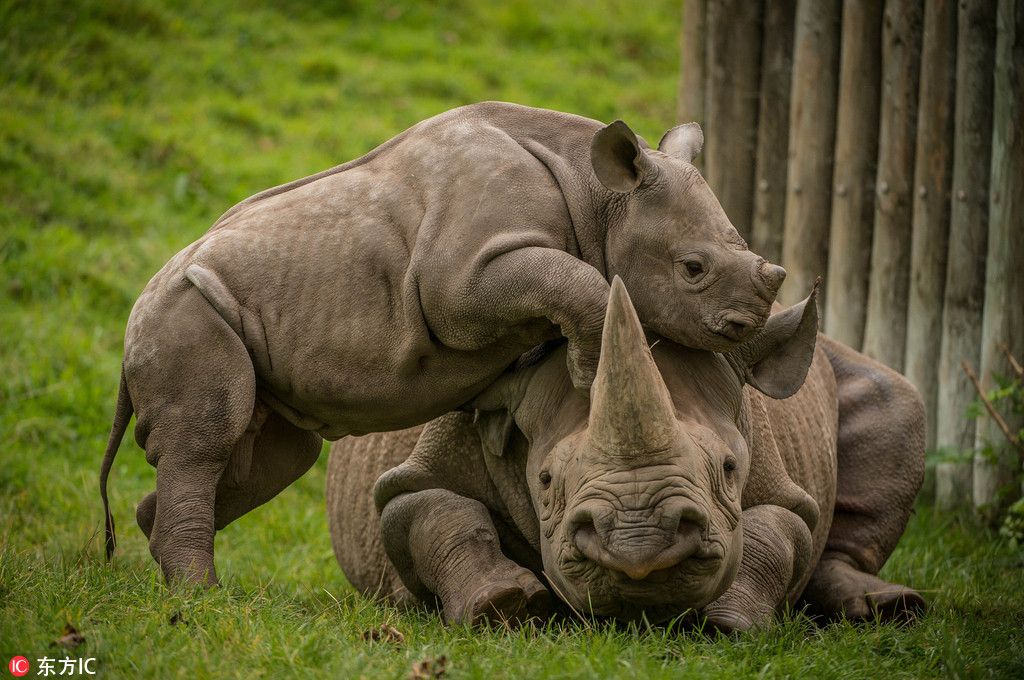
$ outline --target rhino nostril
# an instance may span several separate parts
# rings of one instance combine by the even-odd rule
[[[666,509],[662,521],[646,530],[629,529],[615,529],[603,537],[597,529],[589,512],[573,513],[570,534],[572,543],[583,557],[610,571],[620,572],[634,580],[642,580],[652,573],[671,568],[691,557],[699,551],[708,525],[707,517],[694,503],[684,503]]]
[[[705,528],[699,524],[688,520],[683,520],[680,523],[676,533],[676,539],[673,547],[676,551],[678,555],[678,561],[682,561],[697,552],[700,547]]]
[[[583,556],[594,562],[601,563],[604,552],[600,539],[597,534],[596,528],[592,522],[580,523],[572,532],[572,542]]]
[[[752,320],[743,319],[730,315],[729,318],[722,319],[718,331],[722,335],[734,341],[739,342],[745,339],[755,325]]]
[[[725,334],[737,340],[741,338],[749,326],[736,322],[726,322]]]
[[[774,297],[777,293],[787,275],[786,271],[783,267],[763,261],[758,270],[758,277],[770,296]]]
[[[708,515],[697,505],[691,502],[687,502],[679,506],[678,512],[679,514],[679,522],[681,527],[685,523],[690,523],[697,526],[701,532],[706,532],[709,524]]]

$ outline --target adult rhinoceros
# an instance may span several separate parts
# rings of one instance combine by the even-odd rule
[[[316,462],[322,439],[408,427],[448,412],[477,395],[531,346],[559,335],[568,338],[567,362],[576,387],[587,388],[594,378],[610,278],[620,274],[631,286],[644,319],[660,334],[689,346],[720,350],[743,343],[762,326],[786,272],[750,252],[691,161],[704,140],[696,124],[673,127],[652,151],[621,120],[608,125],[577,116],[492,101],[446,112],[418,124],[357,160],[251,197],[228,211],[204,236],[175,255],[144,289],[128,320],[117,409],[100,477],[101,495],[107,507],[106,482],[115,451],[135,411],[135,438],[157,470],[157,490],[139,502],[136,518],[168,580],[215,583],[214,532],[277,494]],[[107,511],[108,555],[113,546],[113,523]]]
[[[699,609],[712,624],[729,631],[768,623],[777,611],[804,598],[820,615],[907,617],[925,604],[917,592],[876,578],[903,531],[923,475],[923,406],[917,391],[900,375],[818,334],[815,298],[773,315],[755,340],[726,355],[689,349],[662,339],[650,347],[621,281],[614,282],[608,303],[599,368],[590,399],[574,389],[565,367],[563,347],[535,365],[510,373],[477,399],[478,414],[452,413],[416,429],[336,442],[328,468],[327,505],[333,548],[347,577],[358,590],[402,600],[440,603],[446,621],[517,620],[546,613],[554,595],[579,611],[625,619],[656,621]],[[369,498],[372,483],[391,464],[373,489],[379,520]]]

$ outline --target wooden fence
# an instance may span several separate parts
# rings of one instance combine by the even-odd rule
[[[821,309],[825,333],[906,374],[921,390],[928,412],[928,448],[966,450],[1004,436],[986,421],[967,419],[964,412],[977,394],[960,363],[965,360],[991,389],[993,373],[1011,374],[1001,342],[1019,359],[1024,355],[1024,0],[684,0],[679,103],[679,121],[698,120],[706,135],[701,170],[753,250],[788,269],[780,300],[789,305],[807,294],[815,277],[822,275]],[[1009,480],[1009,459],[996,464],[977,458],[971,463],[940,463],[929,480],[942,507],[966,504],[989,507],[997,488]]]

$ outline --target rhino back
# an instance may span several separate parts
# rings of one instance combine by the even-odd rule
[[[597,121],[572,114],[495,101],[487,101],[452,109],[420,122],[378,146],[362,156],[312,175],[264,190],[238,203],[222,215],[211,229],[216,229],[240,212],[264,200],[367,164],[386,154],[410,137],[424,136],[430,138],[433,129],[446,127],[454,120],[481,120],[505,131],[521,144],[528,145],[535,142],[577,166],[586,160],[589,153],[590,136],[604,124]]]

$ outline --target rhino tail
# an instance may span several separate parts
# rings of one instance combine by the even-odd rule
[[[128,390],[123,365],[122,367],[117,402],[111,430],[101,467],[99,482],[100,494],[103,502],[105,521],[105,548],[107,561],[111,560],[116,544],[115,524],[109,508],[109,503],[107,491],[107,483],[109,475],[115,456],[132,417],[134,410]]]

